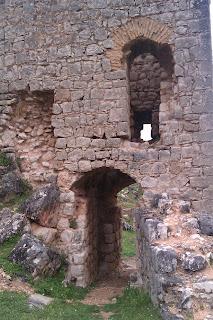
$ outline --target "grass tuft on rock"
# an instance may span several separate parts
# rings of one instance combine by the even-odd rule
[[[0,166],[7,167],[11,165],[12,165],[13,161],[12,163],[12,159],[11,159],[4,153],[0,151]]]

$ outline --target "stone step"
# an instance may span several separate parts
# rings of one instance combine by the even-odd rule
[[[52,303],[54,299],[50,297],[44,296],[40,294],[34,294],[30,295],[30,296],[28,300],[28,303],[31,308],[37,308],[42,309],[46,306]]]

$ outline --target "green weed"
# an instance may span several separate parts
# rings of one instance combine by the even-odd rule
[[[123,231],[122,234],[122,256],[125,257],[132,257],[136,255],[136,235],[134,231]]]
[[[13,277],[14,276],[18,274],[18,275],[22,274],[23,276],[25,273],[22,268],[22,267],[17,264],[15,264],[7,259],[13,248],[14,248],[20,237],[21,236],[15,236],[13,237],[12,237],[8,240],[4,242],[4,243],[0,245],[0,267],[8,274]]]
[[[0,151],[0,166],[6,167],[12,165],[12,160],[4,153]]]

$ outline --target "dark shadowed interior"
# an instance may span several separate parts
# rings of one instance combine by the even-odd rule
[[[135,183],[134,179],[118,170],[110,168],[101,168],[99,169],[95,169],[85,174],[77,181],[73,184],[72,189],[75,193],[77,210],[79,211],[79,206],[85,211],[87,218],[87,222],[89,226],[88,245],[89,249],[87,261],[86,263],[91,279],[95,279],[99,276],[110,273],[117,270],[120,261],[121,241],[121,210],[118,206],[117,201],[117,193],[128,185]]]

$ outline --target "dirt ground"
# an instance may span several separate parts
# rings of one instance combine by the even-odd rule
[[[8,291],[23,292],[27,294],[32,294],[34,291],[29,284],[25,283],[22,281],[18,279],[13,279],[3,271],[4,270],[0,268],[0,291]]]
[[[123,292],[123,291],[127,286],[129,281],[129,277],[131,273],[135,271],[136,267],[135,266],[135,258],[126,258],[126,259],[122,261],[120,272],[116,274],[112,274],[111,276],[108,276],[97,281],[95,288],[90,291],[82,302],[85,304],[92,305],[96,305],[100,306],[111,303],[115,302],[116,297],[121,296]]]

